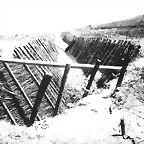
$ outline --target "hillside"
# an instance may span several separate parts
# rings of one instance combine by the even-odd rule
[[[124,35],[128,37],[134,36],[132,37],[140,38],[144,37],[144,16],[142,15],[138,15],[140,16],[137,16],[133,18],[125,20],[118,21],[106,24],[100,25],[92,28],[97,29],[110,29],[114,30],[114,32],[121,35]]]
[[[134,18],[123,20],[118,21],[109,23],[107,24],[103,24],[95,27],[98,29],[99,28],[115,28],[130,27],[134,27],[135,28],[138,24],[139,26],[140,21],[141,21],[140,27],[144,26],[144,18],[143,20],[142,18],[143,16],[144,15],[140,15],[135,17]],[[141,20],[142,19],[142,21]]]
[[[61,36],[66,43],[69,43],[69,41],[72,41],[73,37],[73,36],[82,37],[88,37],[86,38],[93,37],[99,37],[113,39],[117,39],[136,38],[143,38],[144,36],[144,19],[143,15],[140,15],[133,18],[125,20],[118,21],[106,24],[98,25],[90,25],[86,27],[78,29],[61,33]],[[66,37],[68,38],[65,38]]]

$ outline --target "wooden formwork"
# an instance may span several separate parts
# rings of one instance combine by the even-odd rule
[[[95,64],[97,59],[99,59],[100,60],[102,65],[111,66],[122,66],[123,64],[123,60],[128,51],[130,51],[128,57],[130,57],[129,62],[135,58],[138,54],[141,46],[139,45],[135,45],[128,41],[120,40],[116,41],[116,40],[105,39],[99,38],[91,38],[75,37],[74,41],[69,46],[65,51],[65,52],[69,52],[71,54],[75,57],[77,62],[80,63],[91,64]],[[111,77],[112,72],[113,73],[115,74],[118,73],[112,70],[104,70],[106,71],[101,71],[104,73],[105,77],[103,82],[99,82],[102,83],[108,78]],[[90,71],[86,71],[85,69],[85,74],[88,75],[90,74]]]
[[[122,64],[121,60],[130,48],[132,53],[130,54],[131,60],[138,54],[140,47],[139,45],[134,45],[130,43],[132,42],[121,40],[118,41],[114,40],[98,38],[89,38],[77,37],[79,38],[75,38],[75,39],[65,51],[71,53],[76,59],[78,63],[84,63],[95,64],[95,61],[97,57],[100,61],[101,60],[102,65],[107,65],[122,66]]]

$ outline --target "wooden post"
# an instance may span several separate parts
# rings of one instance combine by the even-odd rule
[[[121,70],[120,71],[120,75],[116,85],[116,88],[114,89],[117,89],[117,87],[120,87],[125,73],[128,65],[130,61],[130,56],[131,48],[131,44],[129,48],[128,47],[128,52],[127,52],[123,61],[123,65]]]
[[[56,116],[58,112],[58,110],[60,103],[62,95],[62,93],[64,89],[65,84],[67,79],[67,76],[69,72],[70,68],[70,64],[66,64],[63,77],[62,78],[61,85],[58,96],[55,107],[53,116]]]
[[[65,49],[65,52],[67,52],[71,50],[75,43],[75,41],[72,41],[69,46]]]
[[[126,135],[125,126],[125,121],[122,117],[120,121],[121,131],[121,135],[124,139],[125,133]]]
[[[96,62],[96,63],[93,69],[88,83],[86,87],[86,90],[90,90],[90,88],[91,86],[96,73],[99,68],[99,66],[101,62],[98,58]],[[87,96],[88,95],[88,91],[87,91],[83,94],[83,98]]]
[[[127,62],[126,64],[124,59],[123,62],[124,63],[122,69],[121,68],[120,73],[116,86],[116,88],[121,86],[122,81],[127,68],[128,64]]]
[[[35,76],[32,72],[29,66],[25,64],[23,64],[23,65],[29,73],[31,76],[35,81],[38,87],[39,85],[40,87],[40,84],[36,77]],[[47,94],[48,93],[45,93],[45,97],[52,107],[54,108],[53,102],[51,101]],[[15,52],[18,58],[22,59],[22,58],[19,53],[21,52],[17,49],[15,49]],[[43,74],[39,71],[41,75]],[[23,52],[21,48],[20,50]]]
[[[31,107],[33,107],[31,102],[28,97],[24,91],[22,87],[18,81],[16,77],[13,73],[9,65],[8,64],[3,62],[3,64],[6,68],[10,75],[14,81],[16,85],[19,89],[26,100],[28,104],[29,104],[31,109],[33,108]],[[37,114],[37,119],[40,120],[40,116],[38,115]]]
[[[44,94],[47,88],[47,87],[49,84],[52,78],[52,76],[47,74],[45,75],[44,76],[39,87],[39,88],[36,98],[34,105],[32,109],[32,111],[29,122],[27,126],[31,126],[33,124],[38,111],[38,108],[42,100]]]

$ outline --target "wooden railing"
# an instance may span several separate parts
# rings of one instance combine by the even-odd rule
[[[61,63],[57,62],[41,61],[35,60],[31,60],[15,59],[10,59],[0,58],[0,62],[12,63],[21,64],[32,65],[43,66],[54,67],[65,68],[65,66],[66,64]],[[90,69],[94,68],[95,65],[89,64],[84,64],[72,63],[71,66],[71,68],[84,69]],[[104,70],[108,69],[113,70],[118,70],[118,71],[123,67],[119,66],[110,66],[100,65],[99,68],[99,70]]]

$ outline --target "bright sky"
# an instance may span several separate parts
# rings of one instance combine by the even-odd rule
[[[133,17],[144,13],[144,0],[0,0],[0,34],[10,35],[23,33],[24,34],[28,33],[29,34],[38,34],[51,32],[56,33],[86,26],[96,24],[100,24]]]

